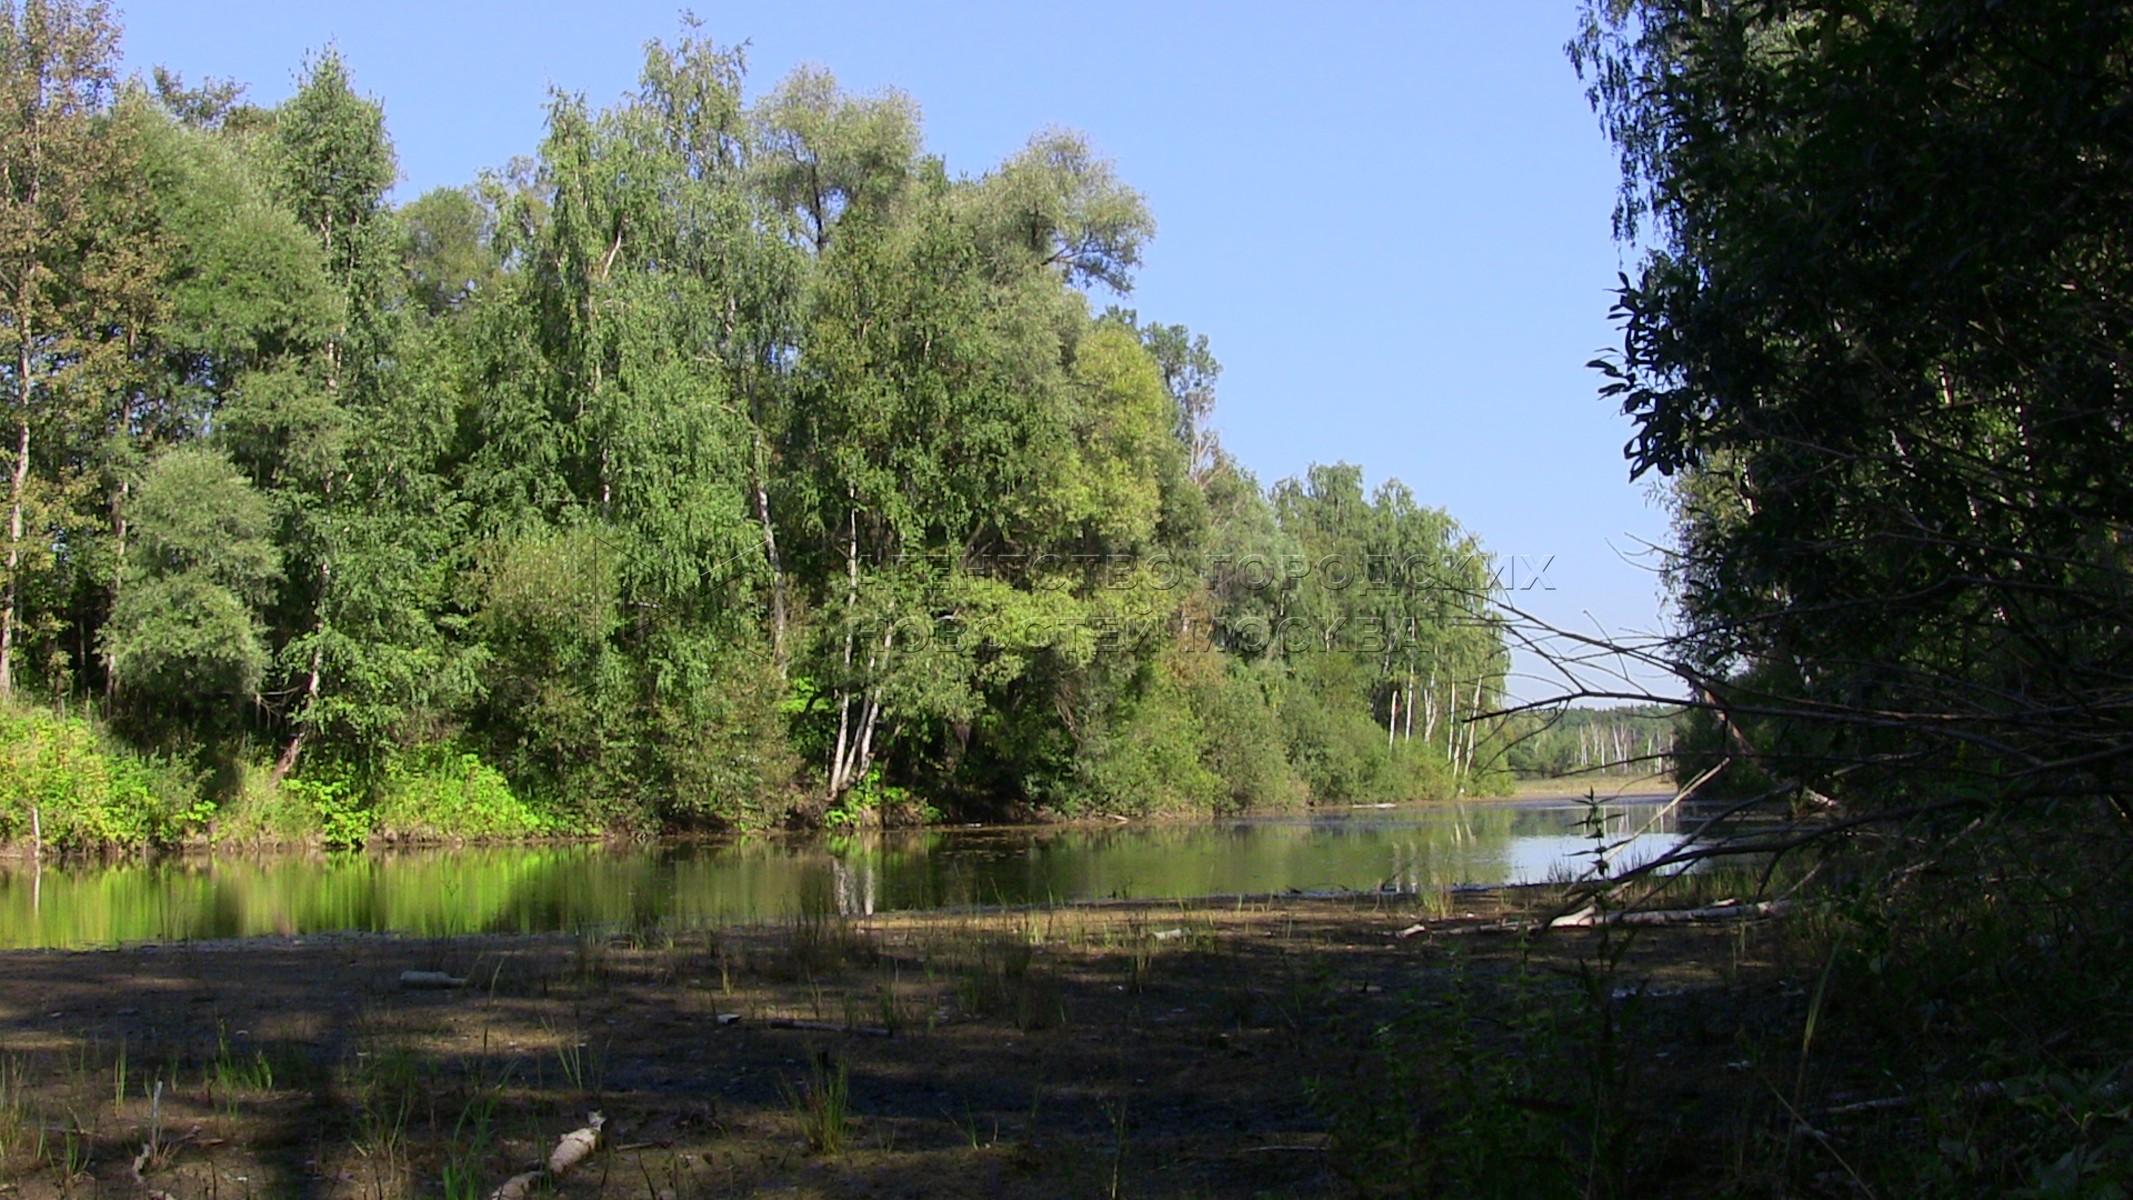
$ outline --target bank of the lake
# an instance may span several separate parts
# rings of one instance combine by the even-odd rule
[[[1706,913],[1708,924],[1544,926],[1589,899],[1555,885],[857,911],[822,893],[788,917],[697,922],[656,904],[625,925],[557,933],[294,933],[67,950],[0,950],[0,1184],[31,1200],[90,1194],[389,1196],[483,1195],[532,1167],[597,1111],[607,1120],[597,1152],[547,1187],[556,1196],[1266,1196],[1680,1197],[1785,1195],[1903,1194],[1936,1169],[1950,1196],[2023,1194],[2076,1140],[2114,1136],[2120,961],[2084,953],[2114,926],[2088,918],[2047,939],[1959,879],[1930,907],[1802,892],[1788,910],[1727,903],[1800,882],[1814,869],[1676,877],[1655,902]],[[1961,924],[1969,952],[1951,957],[1917,914]],[[2082,1171],[2116,1170],[2104,1139]],[[2066,1126],[2063,1114],[2101,1106],[2089,1127]],[[477,907],[463,892],[441,910]]]
[[[1421,1142],[1396,1162],[1376,1140],[1386,1120],[1447,1127],[1487,1116],[1461,1107],[1461,1078],[1512,1063],[1526,1035],[1498,1021],[1476,1035],[1458,1013],[1508,1012],[1514,996],[1573,1004],[1575,971],[1600,945],[1589,931],[1531,943],[1485,928],[1544,910],[1554,897],[1529,891],[1442,896],[1038,906],[992,913],[836,915],[681,933],[457,937],[291,937],[80,953],[0,953],[0,1037],[8,1045],[11,1093],[0,1113],[0,1164],[18,1195],[37,1200],[96,1189],[337,1197],[432,1194],[448,1180],[479,1196],[538,1163],[594,1110],[605,1118],[600,1152],[552,1184],[560,1196],[610,1196],[1318,1196],[1356,1190],[1390,1169],[1429,1171]],[[1767,991],[1778,972],[1761,935],[1664,929],[1609,961],[1610,977],[1661,994],[1610,1097],[1628,1106],[1607,1119],[1655,1123],[1742,1090],[1726,1044],[1683,1035],[1731,997]],[[1567,1072],[1521,1103],[1564,1105],[1567,1129],[1591,1111],[1583,1082]],[[1426,1056],[1377,1035],[1422,1012],[1442,1013]],[[1716,1170],[1653,1178],[1649,1196],[1692,1195]],[[435,972],[466,985],[432,990],[402,984],[405,971]],[[1554,1155],[1561,1137],[1552,1132],[1530,1148]]]

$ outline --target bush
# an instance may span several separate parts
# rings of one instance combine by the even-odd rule
[[[212,838],[217,845],[230,844],[254,847],[325,842],[326,822],[316,798],[302,781],[275,781],[269,764],[242,762],[236,766],[232,794],[213,815]]]
[[[1363,803],[1398,799],[1384,732],[1369,716],[1348,664],[1334,662],[1330,656],[1310,656],[1300,663],[1296,674],[1285,686],[1280,717],[1288,739],[1289,756],[1307,788],[1312,803]]]
[[[168,760],[146,759],[110,744],[90,722],[33,708],[0,708],[0,840],[17,840],[33,833],[33,813],[46,845],[63,850],[135,849],[172,842],[207,813],[192,773]]]
[[[785,822],[795,799],[793,783],[800,767],[788,735],[788,685],[765,656],[733,654],[706,664],[700,685],[681,689],[676,699],[651,705],[646,715],[644,777],[652,783],[649,807],[659,824],[668,828],[711,826],[743,831],[769,829]]]
[[[544,837],[577,831],[518,797],[500,772],[473,753],[461,752],[449,744],[435,744],[395,755],[388,763],[376,790],[374,805],[365,817],[366,835],[386,840],[423,841]]]
[[[1284,754],[1284,736],[1272,694],[1279,688],[1278,671],[1270,664],[1246,664],[1219,653],[1183,654],[1187,696],[1201,730],[1200,760],[1219,779],[1221,794],[1216,807],[1230,813],[1299,807],[1307,798],[1305,786]]]
[[[1225,783],[1202,760],[1205,737],[1184,672],[1187,656],[1174,651],[1157,662],[1137,680],[1136,694],[1129,694],[1087,735],[1075,762],[1070,811],[1095,809],[1133,815],[1210,812],[1221,803]]]
[[[366,843],[371,827],[367,791],[353,772],[337,765],[299,778],[285,778],[281,784],[281,792],[315,820],[319,837],[329,846],[358,847]]]
[[[354,848],[374,840],[411,841],[501,840],[569,835],[581,832],[578,824],[555,816],[518,796],[498,769],[451,743],[437,743],[392,753],[381,766],[367,769],[327,759],[310,759],[301,775],[275,782],[267,765],[241,766],[233,798],[214,815],[214,840],[244,845],[315,844]]]

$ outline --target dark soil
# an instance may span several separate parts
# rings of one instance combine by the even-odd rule
[[[24,1196],[485,1196],[600,1111],[602,1150],[542,1188],[580,1196],[1310,1196],[1384,1190],[1388,1177],[1435,1170],[1407,1144],[1413,1130],[1482,1137],[1446,1083],[1484,1075],[1517,1106],[1521,1086],[1500,1068],[1534,1051],[1522,1013],[1556,1012],[1551,1054],[1572,1067],[1529,1099],[1531,1111],[1587,1122],[1603,1101],[1652,1122],[1636,1173],[1667,1169],[1675,1191],[1708,1172],[1687,1149],[1723,1122],[1752,1065],[1735,1061],[1745,1022],[1797,1012],[1804,990],[1765,960],[1762,931],[1673,927],[1622,936],[1563,931],[1532,938],[1490,931],[1512,908],[1538,909],[1540,896],[1459,896],[1457,912],[1420,914],[1413,897],[1067,907],[973,914],[818,918],[777,926],[627,937],[455,938],[321,937],[0,956],[0,1193]],[[1416,1055],[1436,1028],[1446,1041],[1416,1078],[1386,1057]],[[438,991],[403,986],[403,971],[444,971],[467,985]],[[1419,1173],[1395,1191],[1430,1191]]]

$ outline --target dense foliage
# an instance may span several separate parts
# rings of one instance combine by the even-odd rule
[[[1621,230],[1640,239],[1641,260],[1621,290],[1622,352],[1601,365],[1635,429],[1632,466],[1672,477],[1681,545],[1669,572],[1683,610],[1680,670],[1701,692],[1680,757],[1680,775],[1791,803],[1793,823],[1744,833],[1724,851],[1813,852],[1796,939],[1818,976],[1811,1005],[1769,1028],[1788,1075],[1780,1113],[1745,1112],[1733,1145],[1703,1157],[1735,1163],[1725,1194],[2124,1196],[2133,1171],[2123,1098],[2129,941],[2127,826],[2133,662],[2132,478],[2133,410],[2133,5],[2087,0],[1595,0],[1573,52],[1625,163]]]
[[[2127,658],[2127,381],[2133,147],[2123,117],[2132,98],[2133,11],[2114,3],[1995,4],[1933,2],[1604,5],[1579,53],[1625,160],[1624,223],[1643,221],[1653,248],[1620,297],[1625,340],[1610,389],[1639,427],[1629,451],[1636,470],[1676,475],[1683,549],[1673,573],[1688,621],[1687,664],[1752,718],[1786,717],[1766,752],[1793,756],[1778,772],[1830,791],[1929,804],[1947,796],[2120,796],[2124,791]]]
[[[1264,490],[1219,448],[1210,420],[1219,368],[1204,337],[1089,298],[1126,294],[1154,226],[1145,203],[1078,134],[1047,131],[991,171],[961,176],[923,149],[915,104],[896,92],[854,97],[816,69],[750,97],[741,56],[695,31],[648,46],[639,89],[610,108],[558,93],[538,152],[482,179],[392,205],[395,161],[381,112],[331,50],[306,63],[290,100],[257,108],[232,84],[118,78],[115,27],[102,4],[33,0],[0,8],[0,308],[8,519],[0,600],[0,695],[94,708],[117,743],[195,765],[226,829],[361,838],[911,819],[931,814],[1193,812],[1449,794],[1495,776],[1494,708],[1505,666],[1482,550],[1446,515],[1340,465]]]

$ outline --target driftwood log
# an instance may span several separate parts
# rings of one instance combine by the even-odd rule
[[[1780,915],[1790,907],[1787,901],[1768,901],[1748,904],[1722,904],[1694,909],[1601,911],[1591,905],[1577,912],[1557,917],[1547,923],[1547,928],[1592,928],[1617,925],[1648,926],[1746,921]]]
[[[1500,921],[1474,925],[1460,925],[1436,931],[1445,935],[1532,933],[1555,929],[1583,929],[1607,926],[1655,926],[1741,922],[1781,916],[1790,908],[1790,901],[1779,900],[1746,904],[1728,902],[1694,909],[1602,911],[1592,906],[1539,923]],[[1418,922],[1389,935],[1402,941],[1432,931],[1426,923]]]
[[[597,1149],[601,1129],[605,1123],[605,1117],[597,1111],[589,1114],[588,1124],[564,1135],[550,1154],[544,1168],[522,1173],[507,1180],[490,1194],[490,1200],[525,1200],[544,1179],[560,1179]]]
[[[861,1025],[848,1025],[825,1021],[780,1017],[767,1019],[764,1023],[769,1028],[790,1029],[881,1037],[893,1037],[893,1031],[885,1026]]]

